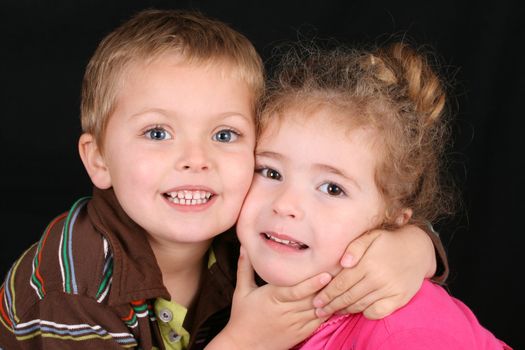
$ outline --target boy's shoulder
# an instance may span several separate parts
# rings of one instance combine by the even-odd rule
[[[90,349],[112,348],[120,344],[128,346],[137,345],[137,339],[149,334],[149,321],[152,316],[147,301],[158,297],[169,298],[154,256],[147,242],[147,238],[125,219],[125,214],[112,198],[112,192],[99,193],[95,191],[92,198],[83,198],[74,203],[70,210],[51,221],[42,234],[41,239],[26,251],[13,265],[0,289],[0,341],[0,348],[16,349],[20,340],[26,343],[27,348],[38,348],[44,340],[53,348],[63,340],[76,341]]]
[[[48,336],[54,339],[71,336],[72,332],[89,327],[81,332],[95,336],[98,329],[87,326],[92,316],[102,319],[107,319],[106,323],[111,324],[111,329],[126,330],[114,312],[106,313],[107,305],[104,300],[110,287],[111,269],[111,253],[106,240],[91,224],[86,208],[90,198],[83,198],[74,203],[70,210],[58,216],[50,222],[44,230],[40,239],[21,255],[8,272],[0,289],[0,329],[0,347],[10,348],[20,340],[27,340],[30,347],[42,337]],[[75,333],[74,338],[79,335]]]
[[[111,254],[106,240],[93,227],[88,217],[86,207],[90,198],[83,198],[74,203],[70,210],[58,216],[49,223],[43,232],[40,240],[27,250],[13,265],[7,274],[4,286],[9,287],[17,294],[17,310],[22,313],[33,304],[49,295],[58,293],[82,295],[96,298],[100,287],[100,283],[103,279],[104,265]]]

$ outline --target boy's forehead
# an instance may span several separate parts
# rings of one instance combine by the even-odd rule
[[[222,79],[226,80],[230,79],[238,82],[243,85],[247,93],[242,96],[249,96],[251,105],[255,103],[256,96],[255,92],[243,75],[240,68],[235,65],[232,61],[225,58],[214,58],[202,59],[187,57],[178,52],[169,51],[151,57],[143,58],[137,58],[131,61],[123,68],[119,77],[117,77],[117,91],[125,88],[127,79],[133,79],[140,75],[147,75],[151,67],[155,65],[169,67],[179,67],[188,68],[196,74],[219,73]]]
[[[169,51],[145,57],[137,57],[129,61],[122,71],[121,78],[125,79],[130,77],[132,78],[138,73],[145,73],[152,67],[164,66],[167,67],[172,66],[193,68],[191,69],[195,71],[208,71],[212,69],[223,70],[228,67],[228,63],[220,61],[216,62],[213,60],[198,60],[189,58],[176,51]]]
[[[254,124],[254,96],[247,83],[235,75],[233,66],[227,61],[215,61],[205,62],[189,61],[179,54],[175,53],[167,53],[152,59],[136,59],[123,69],[121,76],[117,79],[115,100],[113,112],[132,109],[135,114],[137,110],[160,109],[173,107],[175,111],[179,110],[177,105],[181,108],[188,108],[190,101],[194,101],[201,111],[206,113],[211,112],[215,106],[218,113],[240,112],[244,118],[248,119],[250,124]]]

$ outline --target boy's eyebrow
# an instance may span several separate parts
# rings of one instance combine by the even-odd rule
[[[149,113],[156,113],[167,116],[170,116],[172,113],[168,110],[160,108],[146,108],[144,109],[139,111],[135,113],[130,116],[131,118],[135,118],[143,115]],[[240,118],[244,120],[249,123],[253,122],[251,116],[247,116],[242,113],[241,113],[234,111],[230,111],[232,112],[228,112],[222,113],[216,116],[216,119],[231,118]]]
[[[249,123],[253,123],[252,118],[251,116],[244,115],[243,113],[237,112],[231,111],[233,112],[227,112],[220,115],[219,118],[234,118],[239,117]]]
[[[136,118],[144,115],[150,113],[156,113],[164,115],[168,115],[167,111],[163,109],[159,108],[146,108],[142,109],[137,112],[130,115],[131,118]]]
[[[343,171],[339,169],[329,165],[320,163],[316,163],[311,167],[318,169],[322,171],[328,172],[342,177],[351,182],[361,191],[361,187],[357,181],[351,176],[347,174]]]

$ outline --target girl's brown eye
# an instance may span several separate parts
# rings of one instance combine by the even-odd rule
[[[338,195],[342,193],[342,191],[338,186],[334,184],[330,184],[327,189],[328,193],[332,195]]]
[[[258,173],[264,177],[274,180],[280,181],[282,179],[282,175],[277,171],[273,169],[269,168],[258,168],[260,169],[256,169],[256,173]]]
[[[272,169],[269,169],[267,173],[267,177],[277,180],[279,180],[281,177],[281,175],[276,171]]]
[[[343,189],[338,185],[334,183],[325,183],[319,187],[319,190],[331,196],[341,196],[345,195],[345,193]]]

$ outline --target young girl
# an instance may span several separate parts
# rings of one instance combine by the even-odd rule
[[[339,49],[325,52],[308,48],[304,56],[294,51],[283,60],[269,87],[260,118],[260,137],[256,152],[256,175],[242,211],[237,231],[242,244],[258,275],[269,284],[287,286],[326,270],[335,275],[340,270],[339,260],[349,242],[374,228],[392,228],[432,221],[449,210],[440,179],[440,164],[447,139],[447,124],[444,116],[445,96],[441,83],[424,57],[401,42],[387,47],[368,51]],[[381,320],[368,320],[362,314],[334,315],[294,349],[511,349],[479,324],[475,316],[464,304],[430,281],[425,281],[417,294],[406,306]]]

